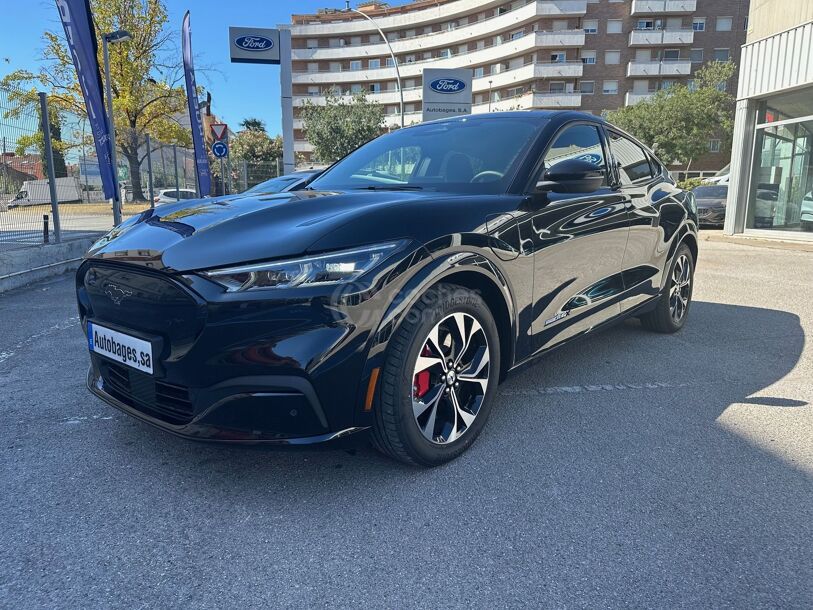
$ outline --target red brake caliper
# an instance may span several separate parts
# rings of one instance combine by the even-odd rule
[[[419,398],[423,397],[429,391],[430,378],[430,374],[428,370],[418,372],[414,377],[413,386],[414,397]],[[428,346],[425,346],[421,355],[426,356],[431,355]]]

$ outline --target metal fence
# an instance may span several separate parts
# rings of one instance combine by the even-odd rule
[[[58,238],[66,240],[102,234],[113,227],[112,203],[104,199],[99,168],[89,124],[85,117],[49,107],[50,137],[52,143],[56,206],[52,205],[41,108],[36,97],[21,90],[0,86],[0,137],[2,141],[2,157],[0,161],[0,251],[52,242]],[[117,169],[122,192],[122,217],[126,218],[156,204],[197,197],[193,151],[180,146],[162,143],[128,130],[117,130]],[[240,160],[224,163],[222,173],[219,162],[212,162],[213,182],[211,196],[239,192],[280,174],[279,160],[253,164]]]

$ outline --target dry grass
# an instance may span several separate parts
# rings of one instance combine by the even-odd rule
[[[112,208],[110,203],[106,202],[97,202],[93,203],[66,203],[60,204],[60,213],[66,215],[110,215],[112,218]],[[32,216],[40,216],[51,213],[51,208],[50,204],[41,204],[16,207],[3,213],[11,217]],[[125,203],[122,207],[122,216],[130,216],[136,214],[150,207],[149,202],[137,202],[133,203]]]

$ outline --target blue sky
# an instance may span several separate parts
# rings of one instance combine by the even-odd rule
[[[193,31],[193,48],[197,64],[214,68],[210,74],[198,74],[198,83],[213,93],[213,111],[233,128],[245,117],[259,117],[266,122],[269,132],[273,134],[280,132],[279,68],[275,66],[230,63],[227,35],[229,25],[240,26],[275,27],[279,24],[289,22],[291,13],[309,13],[323,7],[344,8],[344,0],[183,0],[165,0],[169,15],[169,27],[179,32],[184,12],[190,8]],[[43,44],[42,32],[47,29],[62,32],[54,0],[3,0],[3,34],[0,38],[0,78],[16,69],[24,68],[36,71]]]

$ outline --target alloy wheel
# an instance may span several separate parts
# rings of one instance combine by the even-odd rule
[[[688,308],[691,291],[691,264],[687,255],[681,254],[676,262],[672,272],[669,301],[670,313],[672,319],[676,324],[681,322]]]
[[[472,425],[482,406],[488,386],[490,371],[490,351],[485,332],[478,321],[470,314],[458,312],[448,315],[433,327],[422,345],[414,365],[412,395],[413,415],[423,436],[434,444],[448,444],[460,438]]]

